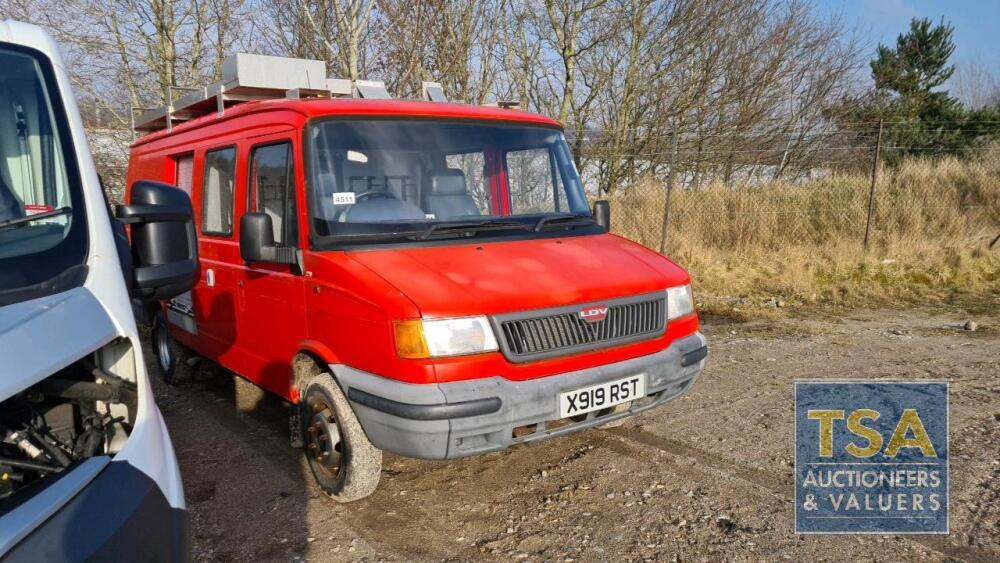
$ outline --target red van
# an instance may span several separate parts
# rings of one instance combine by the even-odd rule
[[[304,446],[316,480],[331,497],[344,502],[368,496],[378,484],[382,450],[416,458],[449,459],[494,451],[616,421],[667,402],[687,390],[703,368],[707,350],[694,309],[687,271],[659,254],[607,231],[606,202],[592,213],[560,125],[547,117],[516,110],[435,102],[323,98],[243,102],[139,138],[132,147],[127,182],[153,180],[170,182],[191,193],[198,227],[202,279],[188,297],[168,303],[155,321],[154,348],[162,375],[177,379],[186,349],[218,363],[291,403],[292,442]]]

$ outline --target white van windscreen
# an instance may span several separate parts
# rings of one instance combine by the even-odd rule
[[[82,283],[86,273],[86,257],[88,246],[87,219],[79,173],[72,149],[71,124],[67,117],[51,60],[39,52],[24,47],[1,45],[0,50],[0,306],[63,291]],[[98,210],[103,221],[110,219],[107,211]]]
[[[72,218],[67,176],[58,130],[53,120],[49,97],[37,61],[31,56],[0,50],[0,230],[0,259],[43,251],[60,243],[69,230]]]

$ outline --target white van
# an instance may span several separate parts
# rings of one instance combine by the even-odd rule
[[[119,207],[116,221],[108,208],[85,138],[82,123],[54,41],[39,28],[16,22],[0,21],[0,559],[13,561],[96,560],[184,560],[190,558],[182,484],[174,451],[147,377],[130,297],[151,303],[189,290],[198,277],[197,253],[190,201],[184,192],[157,182],[138,185],[130,205]],[[131,247],[123,223],[131,223]]]

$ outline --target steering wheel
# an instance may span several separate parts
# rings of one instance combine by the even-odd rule
[[[355,195],[355,203],[365,200],[372,199],[398,199],[393,193],[373,190]],[[345,222],[347,214],[351,208],[351,206],[345,206],[338,211],[334,218],[334,221],[339,222]]]
[[[398,199],[395,195],[389,192],[379,191],[372,191],[364,192],[355,196],[355,201],[366,199]]]

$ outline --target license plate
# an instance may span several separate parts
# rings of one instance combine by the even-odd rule
[[[565,418],[611,407],[618,404],[637,399],[645,395],[645,374],[639,374],[625,378],[559,394],[560,418]]]

